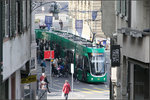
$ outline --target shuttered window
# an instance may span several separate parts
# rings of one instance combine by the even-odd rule
[[[27,28],[31,27],[30,26],[30,2],[31,1],[27,0]]]
[[[5,35],[5,1],[0,2],[2,3],[2,13],[1,11],[2,17],[2,30],[1,30],[3,38]]]
[[[121,13],[121,0],[117,0],[117,12],[120,13]]]
[[[17,16],[18,20],[17,18],[18,22],[17,20],[18,24],[18,32],[20,35],[23,31],[23,5],[22,0],[18,0],[17,3],[17,9],[18,13]]]
[[[26,14],[27,10],[26,12],[27,8],[26,10],[27,7],[26,2],[28,1],[24,0],[23,0],[22,4],[23,2],[23,29],[25,30],[27,25],[26,20],[27,22],[26,18],[27,20],[27,12]]]
[[[6,0],[5,9],[5,37],[9,37],[10,35],[9,36],[10,32],[10,1],[8,0]]]
[[[117,12],[122,14],[124,16],[128,16],[128,0],[117,0]]]
[[[10,2],[10,37],[17,35],[16,34],[16,0],[10,0],[11,4]]]
[[[125,8],[126,12],[125,10],[125,16],[129,17],[128,16],[128,8],[129,0],[126,0],[125,3]]]
[[[126,0],[121,0],[121,12],[124,17],[126,14]]]

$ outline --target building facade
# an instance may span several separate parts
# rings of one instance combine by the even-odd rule
[[[117,40],[114,44],[120,45],[121,55],[121,62],[120,66],[116,66],[116,82],[114,88],[115,89],[111,91],[115,91],[114,96],[115,99],[119,99],[138,100],[149,100],[150,98],[150,47],[150,18],[150,1],[148,0],[139,0],[135,1],[131,0],[119,0],[115,1],[115,10],[114,8],[116,19],[116,23],[115,27],[116,29],[114,33],[117,33]]]
[[[77,33],[75,34],[78,35],[78,32],[76,32],[75,25],[75,21],[78,20],[83,20],[83,28],[81,37],[83,37],[87,39],[92,40],[92,39],[95,34],[95,41],[100,40],[104,38],[106,38],[103,32],[102,33],[101,20],[101,1],[97,1],[85,0],[78,0],[76,1],[73,0],[69,1],[69,15],[73,18],[72,23],[73,26],[72,27],[73,33]],[[95,19],[93,21],[92,17],[92,13],[93,13],[96,12],[96,16],[97,15]]]
[[[2,64],[3,62],[2,69],[3,67],[2,76],[2,83],[6,81],[8,82],[8,89],[6,94],[8,94],[7,98],[10,99],[14,99],[31,98],[31,90],[33,95],[34,93],[35,95],[35,89],[33,86],[34,83],[26,84],[21,83],[22,78],[24,78],[28,76],[29,74],[31,75],[37,73],[34,71],[36,68],[36,64],[35,66],[36,60],[36,45],[34,41],[35,41],[32,35],[35,33],[31,33],[31,20],[32,22],[31,15],[31,0],[1,0],[1,11],[3,12],[0,12],[1,18],[1,25],[2,43]],[[28,93],[29,95],[26,94]]]

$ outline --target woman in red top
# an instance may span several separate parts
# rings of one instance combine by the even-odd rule
[[[68,99],[68,95],[71,90],[70,85],[68,82],[68,80],[65,80],[65,83],[63,87],[64,97],[65,95],[66,100]]]

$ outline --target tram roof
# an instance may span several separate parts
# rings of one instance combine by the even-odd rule
[[[81,49],[83,49],[82,47],[86,47],[84,49],[86,49],[86,51],[90,53],[91,52],[103,52],[105,51],[101,48],[99,48],[99,49],[93,46],[91,41],[87,40],[84,38],[73,34],[65,31],[57,30],[49,31],[42,29],[35,29],[36,34],[36,38],[43,38],[41,39],[47,38],[49,40],[55,41],[57,43],[63,46],[64,47],[70,49],[72,49],[76,46],[74,45],[78,45],[78,49],[80,48],[80,50],[79,52],[82,51]],[[95,51],[96,48],[98,51]]]
[[[48,31],[43,29],[36,29],[36,31],[39,31],[51,33],[58,35],[60,37],[62,37],[75,43],[88,47],[93,47],[92,44],[92,42],[84,38],[73,34],[65,31],[59,30]],[[39,36],[38,35],[38,37],[39,37]],[[41,36],[40,35],[40,37],[41,37]]]

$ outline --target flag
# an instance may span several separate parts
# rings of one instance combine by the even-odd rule
[[[83,20],[76,20],[75,25],[76,30],[78,33],[80,37],[82,34],[83,24]]]

